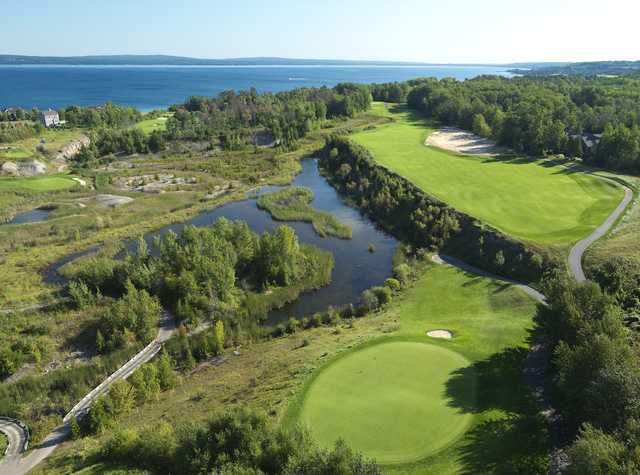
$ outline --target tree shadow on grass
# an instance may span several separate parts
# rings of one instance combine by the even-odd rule
[[[548,460],[549,446],[548,430],[544,418],[540,413],[538,405],[523,376],[523,368],[528,351],[524,348],[508,348],[483,360],[454,372],[446,385],[446,394],[449,400],[449,405],[458,409],[463,413],[482,414],[488,411],[501,411],[507,415],[485,416],[487,419],[472,428],[465,436],[459,451],[464,473],[529,474],[544,472]]]

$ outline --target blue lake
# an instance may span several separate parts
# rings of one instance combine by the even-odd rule
[[[486,74],[509,75],[507,68],[488,66],[340,66],[85,66],[0,66],[0,108],[15,107],[48,109],[76,105],[97,105],[109,101],[122,105],[133,106],[145,111],[167,107],[172,104],[181,103],[188,97],[194,95],[213,96],[225,90],[242,90],[254,87],[260,92],[276,92],[301,87],[333,86],[341,82],[376,83],[406,80],[419,77],[451,77],[462,80]]]

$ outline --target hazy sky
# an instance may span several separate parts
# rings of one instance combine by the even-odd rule
[[[432,62],[587,61],[591,60],[640,59],[640,0],[457,0],[57,0],[0,0],[0,54],[56,55],[115,54],[171,54],[207,58],[270,56],[301,58],[404,60]]]

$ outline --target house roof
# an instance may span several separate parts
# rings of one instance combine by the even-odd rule
[[[57,116],[59,115],[57,111],[49,110],[47,111],[42,112],[45,117],[53,116]]]

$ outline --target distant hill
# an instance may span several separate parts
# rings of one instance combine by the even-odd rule
[[[567,63],[542,63],[484,64],[455,64],[395,61],[318,59],[296,59],[276,57],[258,57],[215,59],[206,59],[165,55],[106,55],[84,56],[70,56],[66,57],[50,56],[0,55],[0,65],[135,65],[146,66],[157,65],[180,66],[212,66],[287,65],[291,66],[300,65],[338,65],[425,66],[498,66],[517,68],[528,68],[558,65]]]
[[[515,72],[526,75],[583,75],[587,76],[602,75],[624,75],[640,73],[640,61],[602,61],[598,62],[592,62],[572,63],[552,65],[544,65],[534,66],[525,70],[519,69],[515,69],[511,72]]]
[[[238,66],[249,65],[338,65],[342,64],[371,65],[423,65],[427,63],[409,62],[385,61],[339,60],[305,59],[295,59],[275,57],[261,57],[214,59],[205,59],[165,55],[117,55],[56,57],[46,56],[0,55],[0,65],[172,65],[192,66],[203,65]]]

